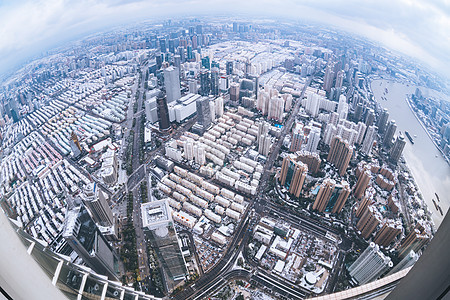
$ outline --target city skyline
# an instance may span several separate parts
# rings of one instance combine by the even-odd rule
[[[450,76],[450,39],[447,33],[450,32],[450,4],[445,1],[424,2],[416,0],[408,1],[404,0],[367,2],[363,3],[351,0],[346,3],[330,1],[313,2],[309,1],[284,1],[280,3],[271,0],[238,2],[234,3],[220,0],[207,4],[196,1],[166,1],[162,4],[155,1],[135,1],[123,0],[107,1],[95,0],[72,2],[55,0],[37,2],[27,0],[23,1],[5,1],[0,6],[0,72],[9,72],[30,58],[63,44],[100,31],[108,31],[113,27],[134,24],[139,22],[181,17],[189,14],[194,17],[199,16],[234,14],[247,14],[251,17],[276,17],[307,22],[313,22],[359,35],[381,44],[389,49],[405,54],[424,63],[429,67],[449,80]]]
[[[52,51],[48,55],[28,64],[0,86],[0,206],[25,241],[26,252],[44,265],[54,286],[71,297],[95,296],[127,299],[126,294],[141,295],[143,299],[169,297],[179,300],[209,297],[242,298],[245,290],[257,299],[264,297],[300,299],[342,292],[363,295],[387,295],[423,255],[448,222],[450,167],[450,104],[436,92],[444,86],[441,80],[415,63],[363,38],[319,26],[290,22],[276,23],[267,19],[245,20],[222,17],[186,17],[139,24],[96,34]],[[139,1],[115,1],[113,7],[146,7]],[[175,3],[197,7],[197,2],[167,2],[166,10]]]

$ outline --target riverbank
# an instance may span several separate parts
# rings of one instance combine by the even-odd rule
[[[436,227],[439,227],[450,205],[450,169],[448,164],[439,151],[433,142],[424,126],[417,117],[405,99],[408,94],[414,93],[416,86],[410,84],[408,85],[392,80],[383,79],[371,81],[371,88],[375,101],[383,107],[388,109],[391,120],[395,120],[398,127],[397,131],[408,132],[413,135],[418,135],[414,138],[415,144],[407,142],[404,149],[403,154],[407,167],[419,190],[427,207],[432,213],[431,217]],[[435,192],[439,195],[441,199],[440,203],[444,216],[443,216],[436,210],[432,200],[435,198]],[[384,94],[387,88],[388,93]]]
[[[410,97],[408,94],[405,100],[407,102],[408,106],[412,112],[416,119],[420,124],[432,142],[435,146],[437,150],[441,153],[442,156],[449,165],[450,167],[450,161],[444,153],[437,143],[433,138],[429,132],[427,128],[423,122],[419,117],[416,112],[412,106],[410,102]]]

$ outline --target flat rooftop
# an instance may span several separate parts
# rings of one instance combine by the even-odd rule
[[[148,227],[150,230],[163,225],[167,225],[167,223],[172,221],[170,211],[167,200],[160,200],[146,203],[141,205],[141,211],[142,217],[143,227]]]

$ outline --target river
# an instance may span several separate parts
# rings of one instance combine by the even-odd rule
[[[398,127],[396,134],[400,131],[404,132],[408,131],[414,139],[414,146],[407,140],[403,155],[412,174],[420,190],[429,209],[432,213],[432,219],[438,229],[450,205],[450,167],[434,144],[409,107],[406,101],[406,95],[414,93],[416,86],[412,85],[408,85],[390,80],[374,80],[371,86],[375,99],[378,102],[389,111],[389,119],[395,120]],[[444,215],[443,217],[436,209],[431,199],[435,199],[436,203],[440,205]],[[438,194],[441,202],[438,202],[434,193]],[[388,93],[384,94],[385,88],[387,88]],[[386,100],[382,99],[382,96],[386,98]]]

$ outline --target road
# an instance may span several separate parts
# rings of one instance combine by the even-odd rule
[[[181,292],[174,296],[174,299],[180,300],[189,299],[202,299],[211,290],[216,286],[220,285],[219,282],[223,281],[224,276],[230,271],[239,254],[250,237],[251,233],[247,228],[250,220],[247,220],[249,212],[253,207],[253,202],[251,202],[242,218],[242,224],[239,228],[223,257],[213,268],[193,284],[186,288]],[[272,148],[271,154],[266,162],[258,191],[259,196],[255,198],[255,203],[260,205],[257,207],[263,208],[264,204],[259,202],[264,202],[261,191],[266,187],[268,176],[268,171],[272,168],[281,148],[283,139],[290,130],[301,105],[301,101],[307,88],[313,79],[310,76],[305,84],[300,97],[298,98],[294,107],[283,128],[278,141]],[[259,276],[255,277],[255,281],[265,282],[269,281],[276,282],[275,286],[279,285],[283,286],[284,282],[276,278],[268,277],[269,275],[264,274]],[[292,291],[292,295],[297,297],[301,294],[304,299],[305,292],[297,289]]]
[[[265,207],[266,202],[262,197],[264,189],[266,188],[269,172],[272,168],[279,154],[285,136],[289,133],[295,119],[299,111],[301,104],[303,98],[307,88],[310,84],[312,80],[312,77],[309,77],[306,82],[302,90],[300,97],[296,101],[295,105],[291,113],[285,123],[281,131],[280,137],[278,139],[276,143],[272,146],[270,154],[263,169],[262,175],[260,180],[260,184],[257,190],[257,194],[259,195],[256,199],[257,205],[255,205],[255,208],[258,213],[261,213],[263,208]]]

